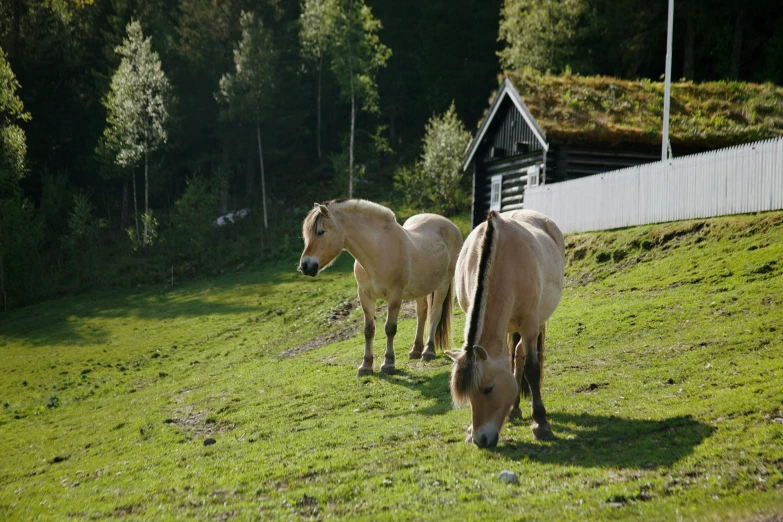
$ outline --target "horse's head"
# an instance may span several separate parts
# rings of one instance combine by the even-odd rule
[[[308,214],[303,223],[303,237],[306,244],[300,260],[299,269],[303,274],[314,277],[323,269],[327,268],[337,257],[343,249],[345,239],[343,231],[339,224],[330,213],[327,206],[316,203],[314,207]]]
[[[470,438],[478,447],[495,447],[498,441],[500,431],[518,395],[518,387],[515,377],[509,368],[507,358],[489,359],[483,346],[466,346],[460,353],[448,353],[453,362],[450,387],[453,401],[458,405],[470,403],[472,412],[472,421]]]

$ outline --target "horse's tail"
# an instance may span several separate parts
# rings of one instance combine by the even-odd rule
[[[450,348],[452,323],[453,297],[453,282],[449,287],[442,305],[441,316],[435,332],[435,336],[434,341],[436,346],[442,350]],[[432,311],[434,293],[428,296],[428,308]]]
[[[540,372],[539,389],[543,389],[544,365],[544,353],[546,330],[546,323],[539,333],[537,340],[537,355],[539,363]],[[509,353],[512,361],[512,369],[516,363],[515,354],[515,347],[518,343],[521,337],[518,333],[512,333],[507,335],[507,341]],[[529,384],[523,368],[521,375],[521,380],[519,388],[520,395],[526,398],[530,398],[531,392]]]
[[[542,390],[543,388],[544,370],[544,361],[545,357],[544,354],[545,348],[546,326],[546,322],[541,330],[538,337],[537,344],[537,352],[539,363],[540,372],[539,385],[539,389]]]

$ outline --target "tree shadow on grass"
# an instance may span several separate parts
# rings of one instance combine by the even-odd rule
[[[688,416],[678,416],[660,420],[625,419],[621,417],[586,414],[554,413],[548,416],[554,432],[558,439],[551,442],[535,442],[529,432],[522,436],[518,430],[510,436],[501,434],[501,443],[492,451],[513,460],[527,460],[545,463],[586,467],[612,467],[628,469],[654,469],[670,466],[684,457],[691,454],[696,447],[712,434],[713,428]],[[517,421],[512,425],[529,424],[530,418]]]
[[[22,341],[26,344],[41,347],[56,345],[80,346],[105,344],[110,339],[110,329],[89,319],[104,319],[170,321],[182,318],[197,318],[236,321],[236,315],[253,313],[262,318],[281,309],[294,310],[297,304],[305,304],[323,282],[297,273],[295,263],[271,263],[260,271],[226,274],[210,279],[190,281],[172,288],[164,284],[139,287],[135,289],[111,289],[53,299],[11,311],[0,319],[0,350],[6,345],[5,341]],[[352,270],[353,258],[344,254],[330,271],[338,273],[324,275],[329,279],[351,277],[347,272]],[[276,304],[284,294],[287,306]],[[221,298],[215,299],[214,294],[220,294]]]

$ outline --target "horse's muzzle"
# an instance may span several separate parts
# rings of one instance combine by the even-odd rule
[[[473,438],[473,442],[480,448],[492,448],[496,447],[499,439],[499,433],[496,432],[489,435],[485,434]]]
[[[319,264],[317,261],[309,259],[303,259],[300,264],[300,271],[305,275],[309,276],[314,277],[318,274],[319,268]]]

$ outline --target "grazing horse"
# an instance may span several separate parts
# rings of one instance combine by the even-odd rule
[[[536,439],[554,439],[541,397],[543,358],[546,323],[560,301],[564,279],[564,243],[562,234],[554,222],[542,214],[527,209],[502,213],[490,212],[486,222],[475,228],[465,241],[458,261],[455,283],[459,304],[466,313],[465,343],[461,352],[447,354],[453,359],[450,388],[456,405],[471,403],[472,421],[467,438],[480,447],[493,447],[497,444],[500,431],[510,411],[510,418],[522,417],[519,407],[520,393],[525,396],[532,394],[532,430]]]
[[[358,376],[369,375],[373,370],[373,342],[375,331],[375,308],[377,299],[385,299],[389,307],[385,326],[386,342],[385,362],[380,370],[385,373],[393,373],[395,365],[393,342],[397,327],[397,320],[402,300],[416,300],[417,324],[416,337],[408,358],[430,360],[435,358],[436,343],[442,350],[449,346],[453,300],[452,284],[457,260],[462,243],[462,234],[454,224],[444,217],[432,214],[418,214],[408,219],[402,227],[398,224],[394,213],[386,207],[361,199],[347,199],[318,204],[307,214],[303,224],[305,248],[301,257],[299,269],[303,274],[313,277],[333,262],[342,250],[346,250],[355,258],[354,273],[358,286],[358,294],[364,315],[365,350],[363,362],[358,370]],[[423,341],[424,325],[429,315],[429,329],[426,345]]]

